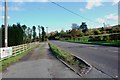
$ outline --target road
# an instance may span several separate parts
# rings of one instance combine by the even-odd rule
[[[81,58],[86,61],[90,64],[95,68],[105,74],[113,78],[116,78],[118,75],[118,48],[116,47],[105,46],[97,45],[84,44],[76,43],[65,42],[59,41],[49,41],[57,45],[63,49]]]
[[[75,73],[72,71],[61,62],[54,57],[49,50],[49,48],[48,43],[40,43],[39,47],[31,51],[28,55],[24,56],[21,60],[7,68],[7,70],[2,73],[2,78],[80,78],[80,76],[79,76]]]

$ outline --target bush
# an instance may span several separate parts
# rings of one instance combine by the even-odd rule
[[[90,36],[88,41],[102,41],[102,36],[94,36],[96,37]]]
[[[109,36],[110,40],[120,40],[120,34],[113,34]]]
[[[94,33],[94,35],[98,35],[102,33],[98,30],[95,30]]]
[[[93,36],[89,36],[89,40],[87,41],[94,41],[94,37]]]
[[[109,41],[110,40],[109,36],[103,36],[103,41]]]
[[[97,41],[102,41],[102,36],[98,36],[94,37],[94,40]]]

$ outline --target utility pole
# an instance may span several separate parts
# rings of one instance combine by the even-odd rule
[[[46,33],[48,36],[48,27],[46,27]]]
[[[47,40],[48,42],[48,27],[46,27],[46,32]]]
[[[9,1],[5,0],[5,16],[4,20],[5,28],[5,47],[8,47],[8,3],[7,2]]]
[[[103,27],[106,27],[106,25],[107,24],[103,23]]]

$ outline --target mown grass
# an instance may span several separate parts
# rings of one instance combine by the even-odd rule
[[[76,40],[65,40],[63,41],[72,42],[80,43],[91,44],[95,44],[100,45],[113,46],[120,47],[120,41],[88,41]]]
[[[54,44],[50,43],[49,44],[51,52],[52,50],[53,55],[60,59],[61,59],[71,65],[78,64],[79,64],[79,61],[74,59],[75,57],[69,53],[63,50]]]
[[[7,59],[5,59],[1,61],[0,62],[0,72],[3,71],[9,66],[14,63],[18,61],[23,57],[28,54],[31,50],[37,47],[38,47],[38,45],[34,45],[36,46],[26,51],[15,56],[13,56]]]

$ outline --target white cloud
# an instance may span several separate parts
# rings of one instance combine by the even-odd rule
[[[108,20],[117,21],[118,21],[118,15],[112,14],[110,14],[104,17]]]
[[[8,10],[13,11],[21,11],[23,9],[21,8],[16,6],[15,6],[8,7]],[[0,6],[0,11],[4,11],[4,7],[2,6]]]
[[[91,9],[95,7],[101,6],[102,5],[102,1],[100,0],[88,0],[86,7],[86,9]]]
[[[101,18],[97,18],[97,22],[102,23],[106,22],[105,21],[105,19]]]
[[[8,9],[12,11],[21,11],[23,9],[21,8],[16,6],[14,7],[9,7]]]
[[[110,1],[114,4],[112,5],[118,4],[118,3],[120,0],[112,0]]]
[[[0,20],[5,18],[4,17],[4,16],[0,16]],[[8,20],[9,19],[12,17],[8,16]]]
[[[103,23],[107,21],[107,22],[111,21],[114,22],[118,22],[118,18],[119,16],[115,14],[109,14],[107,15],[102,18],[97,18],[96,21],[100,23]]]

